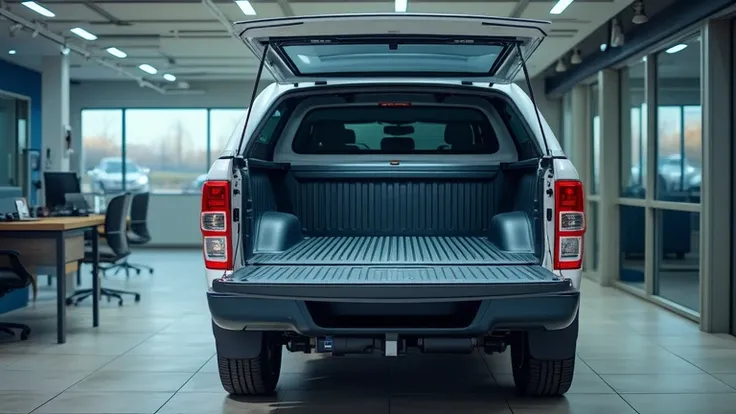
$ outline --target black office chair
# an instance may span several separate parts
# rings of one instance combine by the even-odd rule
[[[127,193],[115,197],[110,201],[106,209],[104,229],[104,238],[106,246],[100,246],[99,253],[100,270],[104,273],[124,261],[130,254],[127,239],[127,219],[131,203],[131,195]],[[140,301],[140,294],[136,292],[113,289],[101,288],[101,295],[107,299],[116,298],[121,307],[123,303],[122,295],[133,295],[135,302]],[[68,305],[77,304],[93,294],[93,289],[83,289],[77,291],[65,300]],[[81,263],[91,264],[95,260],[92,256],[92,246],[88,244],[85,248],[85,256],[78,267],[78,278],[81,272]]]
[[[0,257],[7,258],[7,262],[0,264],[0,297],[1,297],[13,290],[25,288],[33,282],[33,277],[21,263],[18,252],[13,250],[0,250]],[[14,336],[14,330],[20,330],[20,339],[25,341],[29,337],[31,330],[29,326],[23,324],[0,322],[0,331]]]
[[[151,238],[147,226],[148,205],[149,203],[150,193],[146,192],[133,195],[130,214],[130,228],[127,234],[127,240],[130,245],[144,245],[150,242]],[[129,272],[132,268],[138,274],[145,269],[151,274],[155,271],[152,267],[140,264],[131,264],[127,259],[115,266],[116,268],[115,275],[121,270],[125,270],[127,278],[130,276]]]

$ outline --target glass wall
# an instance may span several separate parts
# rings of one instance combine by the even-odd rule
[[[679,308],[698,313],[700,309],[700,196],[703,162],[702,148],[701,65],[701,43],[698,35],[671,44],[621,70],[620,75],[620,136],[619,243],[619,282],[646,295],[659,297]],[[649,107],[647,100],[652,92],[656,98],[657,108]]]
[[[702,131],[700,55],[700,38],[696,37],[672,45],[657,56],[657,142],[657,162],[656,199],[665,201],[684,202],[699,202],[702,167]]]
[[[645,66],[644,62],[640,62],[622,70],[621,75],[621,129],[620,155],[621,175],[620,182],[621,186],[620,197],[645,199],[646,190],[647,158],[647,108],[644,91]]]
[[[123,143],[123,109],[91,109],[82,111],[81,116],[82,150],[81,172],[82,192],[102,192],[108,187],[116,186],[122,189],[122,174],[106,170],[114,168],[112,166],[108,168],[107,164],[121,164]]]
[[[619,194],[622,198],[637,199],[644,199],[646,195],[647,153],[647,108],[645,92],[645,64],[643,60],[621,70],[620,78],[620,114],[621,120],[620,131],[621,135],[620,146],[620,185]],[[640,206],[619,205],[619,280],[624,283],[641,291],[645,290],[645,257],[648,249],[645,242],[646,209]]]
[[[82,141],[83,191],[112,194],[124,191],[175,194],[185,192],[198,192],[211,163],[218,157],[245,112],[241,109],[91,109],[82,111]]]
[[[698,208],[702,177],[702,142],[701,77],[701,50],[700,37],[696,36],[670,45],[664,50],[657,54],[657,108],[656,165],[655,200],[678,203],[666,208],[655,209],[655,245],[654,294],[694,311],[699,312],[700,263],[699,250],[700,233]]]

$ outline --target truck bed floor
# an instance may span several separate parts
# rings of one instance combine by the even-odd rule
[[[512,253],[501,251],[485,237],[420,237],[391,236],[387,237],[316,237],[306,238],[285,252],[275,253],[257,253],[248,261],[252,264],[271,265],[446,265],[521,265],[538,264],[540,260],[531,253]]]

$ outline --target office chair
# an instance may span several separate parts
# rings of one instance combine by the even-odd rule
[[[100,270],[104,273],[123,261],[130,255],[126,234],[127,230],[127,219],[131,203],[131,194],[127,193],[115,197],[111,200],[106,209],[104,229],[104,238],[106,246],[100,246],[99,253]],[[102,297],[106,297],[109,302],[112,297],[118,299],[118,305],[123,306],[123,295],[133,295],[135,302],[140,302],[140,294],[136,292],[113,289],[108,289],[103,287],[100,292]],[[83,289],[75,291],[66,301],[66,305],[77,304],[93,294],[93,289]],[[94,260],[92,256],[92,246],[87,245],[85,249],[85,257],[80,261],[83,263],[92,264]],[[78,278],[81,273],[81,263],[77,270]]]
[[[33,282],[33,277],[21,263],[18,252],[13,250],[0,250],[0,257],[4,257],[8,258],[7,263],[0,264],[0,297],[1,297],[13,290],[25,288]],[[29,337],[31,330],[29,326],[23,324],[0,322],[0,331],[14,336],[14,330],[20,330],[20,339],[25,341]]]
[[[127,240],[130,245],[144,245],[150,242],[151,238],[147,226],[148,205],[149,203],[150,193],[146,192],[133,195],[130,214],[130,228],[127,234]],[[120,270],[125,270],[126,277],[129,277],[129,272],[132,268],[138,275],[143,269],[148,270],[149,274],[153,274],[154,270],[152,267],[140,264],[131,264],[127,259],[122,262],[114,266],[116,269],[115,274],[118,274]]]

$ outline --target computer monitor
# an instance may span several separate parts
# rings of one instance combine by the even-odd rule
[[[80,182],[75,172],[44,172],[44,185],[45,201],[46,207],[52,210],[56,208],[63,208],[66,204],[65,194],[70,193],[81,193]]]

